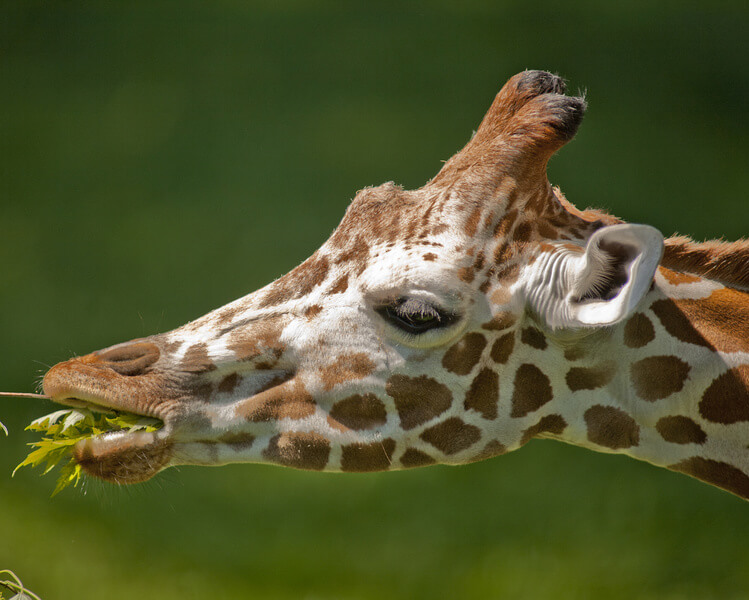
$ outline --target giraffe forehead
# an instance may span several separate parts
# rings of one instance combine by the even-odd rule
[[[448,215],[442,210],[450,199],[450,195],[440,194],[434,195],[425,190],[405,191],[400,187],[389,182],[382,185],[362,190],[358,193],[348,208],[340,224],[329,240],[332,246],[342,248],[348,247],[357,240],[363,239],[373,242],[391,243],[399,240],[420,239],[436,235],[447,228],[447,223],[454,215]]]

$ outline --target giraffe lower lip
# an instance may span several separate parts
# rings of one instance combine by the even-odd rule
[[[173,443],[166,437],[156,432],[136,432],[118,431],[105,433],[78,442],[73,449],[73,457],[87,474],[114,483],[125,484],[138,483],[149,479],[167,465],[172,455]]]

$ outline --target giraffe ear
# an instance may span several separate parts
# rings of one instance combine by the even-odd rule
[[[648,225],[618,224],[599,229],[591,236],[583,253],[579,255],[567,254],[567,260],[559,261],[559,269],[547,265],[545,270],[556,272],[556,282],[551,284],[547,275],[542,277],[530,291],[529,300],[541,317],[553,328],[584,328],[613,325],[630,315],[650,288],[663,251],[663,235],[656,229]]]
[[[576,272],[571,279],[571,285],[566,298],[570,316],[577,326],[600,326],[613,325],[629,316],[649,289],[663,252],[663,236],[656,228],[647,225],[619,224],[598,229],[589,239],[584,253],[578,262]]]

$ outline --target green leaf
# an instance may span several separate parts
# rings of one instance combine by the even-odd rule
[[[154,432],[163,426],[161,420],[118,411],[94,412],[88,409],[69,409],[54,412],[34,420],[25,429],[41,433],[44,435],[39,441],[28,444],[34,448],[22,462],[14,469],[13,474],[20,468],[26,466],[35,467],[43,465],[43,474],[47,473],[64,461],[52,497],[70,485],[77,486],[84,473],[72,456],[73,446],[80,441],[106,433],[117,431],[139,431]]]

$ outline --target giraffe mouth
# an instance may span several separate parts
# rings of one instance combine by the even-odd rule
[[[151,478],[169,463],[173,452],[174,444],[171,433],[172,427],[170,420],[156,419],[161,422],[161,427],[153,431],[118,429],[104,431],[78,441],[71,449],[72,457],[87,474],[111,483],[124,484],[139,483]],[[133,415],[154,418],[153,415],[140,414],[111,405],[73,396],[52,398],[57,403],[76,408],[84,408],[96,413],[126,412]]]
[[[162,422],[161,428],[153,431],[118,429],[99,433],[78,441],[72,448],[72,457],[81,467],[85,473],[111,483],[128,484],[143,482],[151,478],[169,463],[174,447],[171,432],[172,428],[171,420],[156,419]],[[57,403],[78,408],[85,408],[96,413],[110,413],[114,410],[138,416],[155,418],[153,414],[141,414],[109,403],[97,402],[72,396],[63,398],[52,398]]]
[[[133,431],[123,430],[107,431],[81,440],[72,447],[72,456],[87,474],[112,483],[124,484],[137,483],[149,479],[169,463],[174,449],[173,433],[175,417],[171,402],[156,399],[153,392],[156,382],[138,381],[133,378],[121,379],[122,375],[102,370],[89,355],[54,365],[45,376],[43,384],[45,393],[56,403],[75,408],[84,408],[99,413],[117,411],[160,420],[164,425],[156,431]]]

